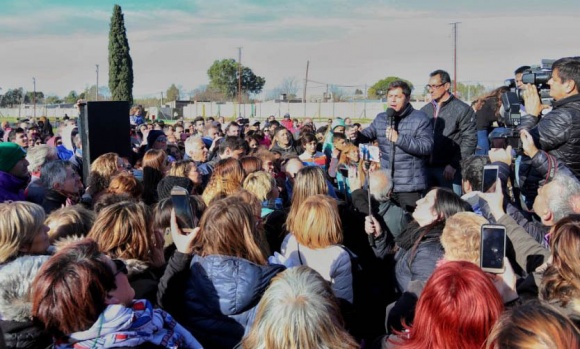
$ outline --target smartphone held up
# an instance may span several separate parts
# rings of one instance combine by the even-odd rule
[[[480,266],[483,271],[498,274],[503,273],[505,269],[504,260],[506,249],[506,229],[503,225],[491,224],[484,224],[481,228],[480,260]]]
[[[177,220],[178,225],[183,232],[187,233],[192,231],[195,227],[195,222],[193,208],[191,204],[190,198],[190,194],[185,188],[178,186],[174,186],[171,191],[171,198],[175,212]]]

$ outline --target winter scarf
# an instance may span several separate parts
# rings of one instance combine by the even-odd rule
[[[72,348],[79,349],[121,347],[129,347],[136,346],[146,343],[150,343],[168,348],[192,348],[197,349],[202,348],[201,344],[183,327],[175,321],[171,315],[160,309],[153,309],[152,305],[146,300],[135,300],[130,308],[120,305],[109,305],[99,317],[93,326],[87,330],[71,334],[67,339],[55,341],[54,349]]]

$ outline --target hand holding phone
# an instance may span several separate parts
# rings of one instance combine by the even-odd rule
[[[200,230],[200,227],[195,228],[191,233],[184,235],[178,225],[176,216],[175,209],[172,209],[171,215],[170,226],[170,230],[172,239],[176,247],[176,251],[186,254],[191,254],[191,244],[198,234]]]
[[[504,261],[506,249],[506,229],[503,225],[491,224],[484,224],[481,228],[480,259],[480,266],[483,271],[498,274],[503,273],[505,269]]]
[[[174,186],[171,191],[171,197],[174,209],[176,214],[178,226],[186,233],[191,232],[195,228],[195,224],[193,210],[190,200],[190,194],[185,188],[178,186]]]
[[[497,165],[485,165],[483,171],[482,187],[481,190],[484,193],[493,193],[495,192],[499,169]]]

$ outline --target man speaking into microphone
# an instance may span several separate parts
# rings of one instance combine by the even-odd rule
[[[387,111],[377,115],[370,126],[361,131],[357,140],[358,143],[367,143],[377,140],[381,154],[381,168],[388,169],[393,181],[393,190],[391,198],[409,212],[413,212],[416,205],[427,185],[426,164],[432,151],[434,142],[432,124],[428,115],[419,110],[415,110],[410,103],[411,88],[405,81],[397,80],[389,84],[386,95],[388,107]]]

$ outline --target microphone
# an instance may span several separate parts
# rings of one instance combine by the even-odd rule
[[[390,127],[394,127],[395,119],[394,121],[395,110],[391,108],[388,108],[386,111],[387,122],[388,121]]]

